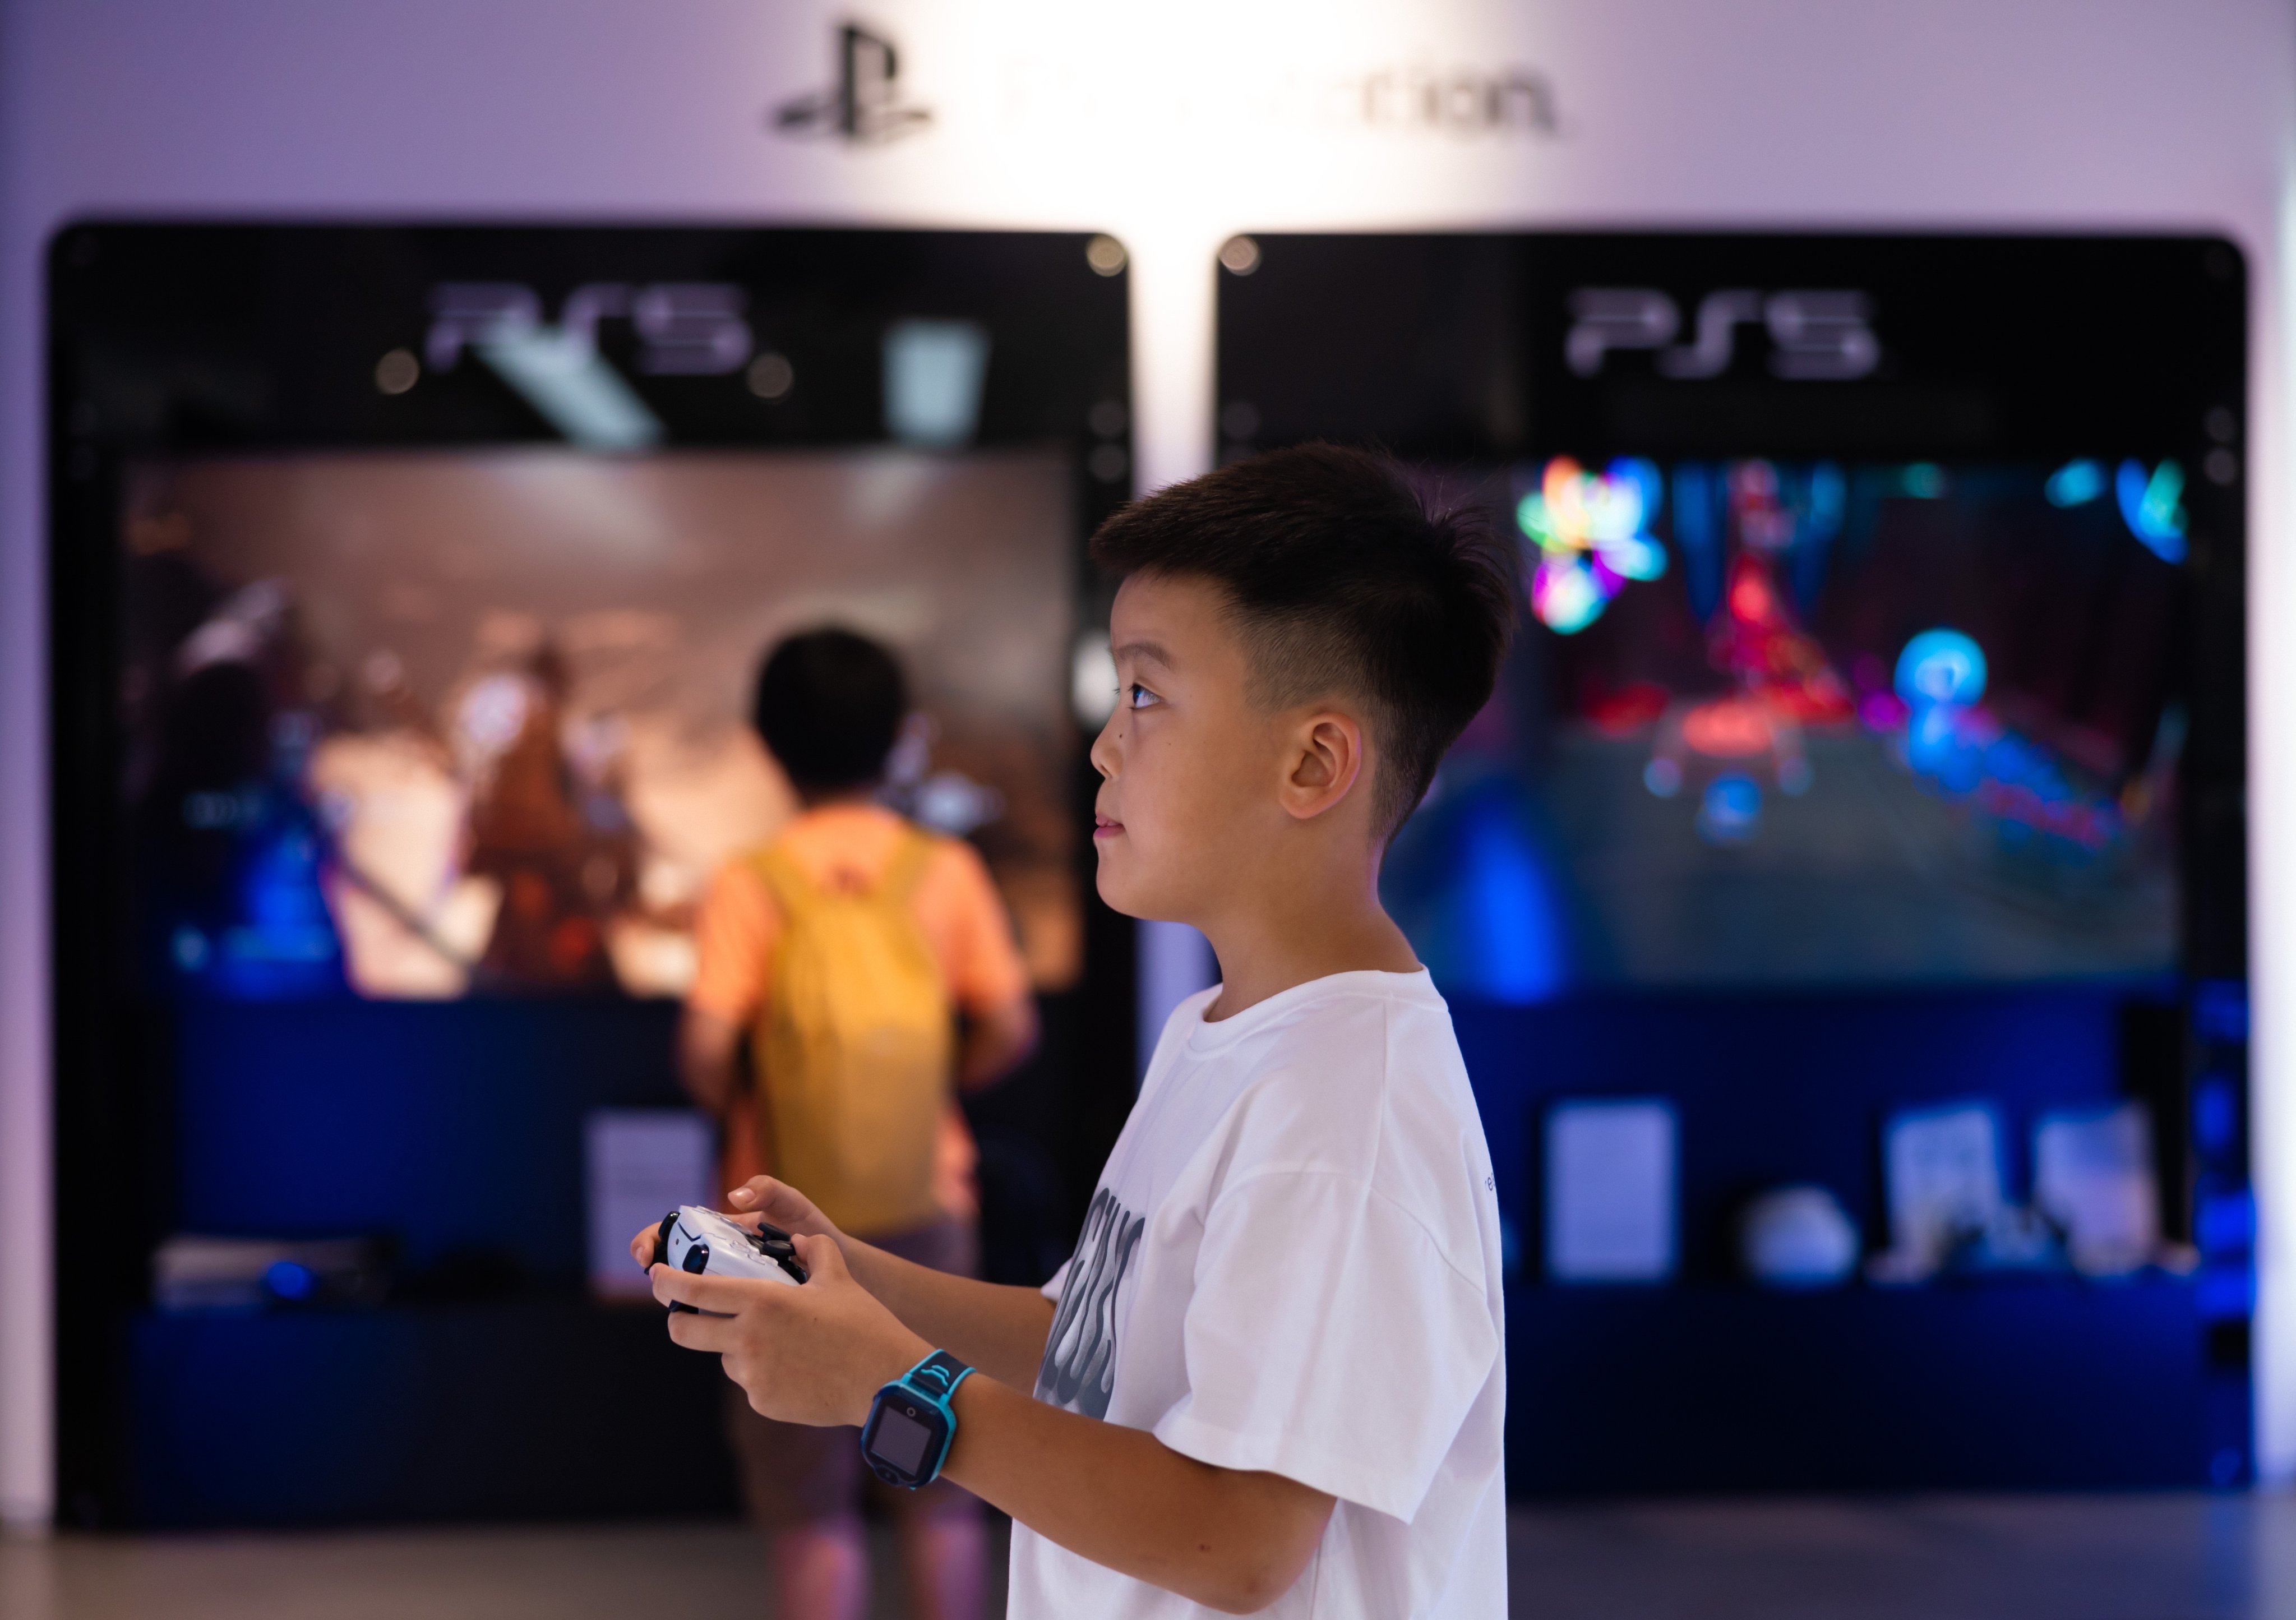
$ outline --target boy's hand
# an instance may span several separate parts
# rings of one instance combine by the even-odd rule
[[[743,1388],[753,1409],[769,1418],[816,1427],[865,1423],[876,1391],[931,1353],[933,1347],[907,1328],[849,1274],[835,1239],[824,1234],[802,1234],[794,1242],[810,1280],[796,1287],[765,1281],[684,1273],[658,1263],[651,1269],[654,1296],[664,1304],[680,1302],[713,1315],[672,1313],[668,1323],[671,1338],[683,1347],[719,1354],[727,1377]]]
[[[756,1215],[787,1232],[840,1238],[842,1235],[809,1199],[795,1188],[770,1176],[758,1176],[728,1194],[730,1210],[737,1216]]]
[[[792,1235],[808,1234],[838,1238],[842,1235],[803,1194],[771,1177],[759,1176],[728,1193],[728,1212],[737,1222],[754,1227],[758,1217]],[[649,1269],[658,1261],[659,1222],[643,1228],[633,1238],[629,1250],[639,1267]]]

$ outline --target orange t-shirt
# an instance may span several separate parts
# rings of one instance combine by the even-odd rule
[[[978,852],[960,840],[937,839],[913,890],[910,904],[957,1009],[979,1015],[1009,1006],[1030,993],[1029,982],[1004,905]],[[722,867],[706,892],[696,919],[697,974],[686,1004],[740,1025],[753,1026],[764,1010],[782,919],[763,877],[747,859]],[[819,888],[866,887],[879,880],[911,828],[892,811],[871,804],[838,804],[807,811],[786,826],[775,842]],[[764,1172],[753,1090],[737,1090],[725,1122],[724,1187],[732,1188]],[[944,1116],[941,1147],[943,1202],[968,1215],[972,1144],[953,1098]]]

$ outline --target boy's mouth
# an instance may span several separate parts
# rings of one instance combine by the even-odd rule
[[[1094,837],[1097,839],[1122,833],[1124,829],[1122,823],[1103,815],[1095,814]]]

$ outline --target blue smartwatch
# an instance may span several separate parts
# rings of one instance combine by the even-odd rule
[[[973,1369],[944,1351],[936,1351],[900,1377],[879,1389],[859,1441],[864,1458],[876,1476],[888,1483],[914,1491],[936,1479],[945,1461],[957,1426],[951,1403],[956,1389]]]

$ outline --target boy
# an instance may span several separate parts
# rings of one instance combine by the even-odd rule
[[[762,662],[751,718],[803,807],[773,841],[717,874],[697,918],[698,971],[680,1029],[680,1075],[697,1102],[724,1122],[726,1186],[771,1169],[808,1186],[840,1226],[906,1262],[969,1277],[977,1245],[963,1173],[950,1188],[949,1159],[969,1164],[972,1143],[948,1090],[987,1085],[1024,1057],[1036,1039],[1035,1003],[1009,923],[986,868],[968,844],[927,835],[873,801],[909,703],[893,656],[870,639],[832,627],[788,637]],[[858,1509],[867,1473],[849,1435],[770,1420],[729,1389],[727,1420],[751,1516],[767,1536],[781,1614],[857,1620],[867,1608],[867,1557]],[[941,1483],[895,1501],[914,1611],[929,1620],[974,1620],[985,1598],[987,1542],[977,1502]],[[753,1089],[735,1071],[743,1030],[760,1068]],[[963,1048],[950,1051],[951,1013],[965,1016]]]
[[[1099,892],[1119,911],[1195,924],[1216,948],[1223,982],[1174,1012],[1102,1181],[1073,1259],[1042,1293],[936,1276],[840,1232],[798,1188],[764,1178],[734,1192],[734,1206],[794,1232],[812,1279],[801,1288],[653,1270],[656,1296],[722,1315],[674,1314],[675,1340],[715,1353],[758,1409],[800,1423],[862,1423],[885,1386],[939,1349],[972,1369],[946,1401],[955,1427],[939,1471],[1013,1517],[1010,1612],[1018,1616],[1183,1616],[1215,1610],[1322,1616],[1500,1616],[1505,1612],[1501,1253],[1487,1150],[1446,1008],[1376,898],[1381,857],[1450,744],[1489,695],[1513,613],[1513,563],[1475,524],[1428,512],[1393,467],[1359,452],[1315,446],[1267,455],[1147,498],[1108,522],[1095,555],[1123,579],[1111,620],[1122,702],[1094,747]]]

